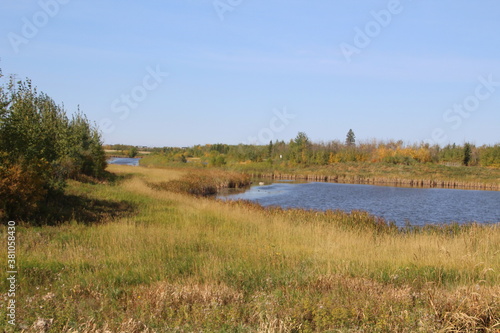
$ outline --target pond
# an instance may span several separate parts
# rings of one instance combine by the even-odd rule
[[[403,226],[408,222],[412,225],[439,224],[455,222],[461,223],[474,222],[491,224],[500,222],[500,191],[486,191],[428,188],[410,188],[352,184],[324,183],[313,182],[305,183],[277,182],[269,185],[253,186],[248,190],[242,193],[219,196],[220,199],[231,200],[240,199],[254,201],[264,206],[279,206],[285,208],[299,208],[319,210],[340,209],[346,211],[363,210],[392,222],[399,226]]]
[[[140,158],[115,158],[117,157],[107,160],[108,164],[129,165],[132,166],[138,166]]]

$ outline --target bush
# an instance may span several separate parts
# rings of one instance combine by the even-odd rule
[[[130,158],[135,158],[138,154],[138,149],[136,147],[132,147],[127,153],[127,156]]]
[[[41,202],[47,193],[44,182],[39,176],[40,170],[36,170],[33,166],[29,169],[19,164],[15,164],[10,166],[0,165],[0,217],[8,217],[25,218],[31,216],[36,212]],[[39,169],[45,166],[38,166]]]
[[[500,144],[490,147],[482,147],[480,150],[480,163],[482,166],[495,167],[500,167]]]
[[[0,198],[2,202],[0,208],[7,217],[18,218],[25,215],[22,211],[34,212],[43,199],[53,198],[62,193],[67,178],[77,178],[81,175],[93,177],[101,177],[105,174],[106,160],[99,132],[79,110],[69,121],[63,108],[59,106],[49,97],[33,88],[30,81],[20,81],[15,84],[12,79],[7,87],[0,86]]]

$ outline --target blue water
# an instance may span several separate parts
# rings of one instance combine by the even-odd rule
[[[127,165],[134,166],[138,166],[139,164],[139,158],[112,158],[107,161],[110,164]]]
[[[239,199],[254,201],[264,206],[279,206],[285,208],[300,208],[320,210],[339,209],[346,211],[363,210],[394,222],[399,226],[404,226],[407,221],[413,225],[440,224],[453,222],[464,223],[470,222],[489,223],[500,223],[500,191],[487,191],[465,190],[430,188],[409,188],[352,184],[320,183],[316,182],[299,184],[280,182],[262,186],[254,186],[243,193],[221,196],[221,198],[230,200]]]

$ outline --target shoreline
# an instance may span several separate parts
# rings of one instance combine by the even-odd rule
[[[475,190],[479,190],[500,191],[500,184],[473,182],[468,182],[453,180],[416,179],[397,178],[385,177],[375,177],[349,176],[309,174],[267,173],[254,173],[247,173],[253,178],[258,178],[284,180],[298,180],[324,182],[350,184],[385,185],[388,186],[418,188],[435,188],[452,189]]]

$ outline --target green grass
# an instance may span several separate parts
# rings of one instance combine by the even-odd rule
[[[432,228],[402,232],[363,212],[313,212],[301,210],[266,209],[246,202],[229,203],[151,188],[148,184],[178,179],[190,171],[111,166],[110,170],[125,177],[113,184],[95,184],[71,182],[68,193],[125,211],[109,215],[98,215],[96,220],[82,222],[70,219],[54,226],[18,226],[19,292],[17,296],[18,329],[25,328],[27,332],[37,332],[33,324],[47,325],[46,332],[155,332],[321,332],[328,331],[343,332],[486,331],[500,328],[500,256],[500,229],[496,226],[455,227],[454,231]],[[1,298],[0,322],[5,328],[5,298]],[[3,291],[7,289],[6,272],[0,272],[0,285]],[[6,248],[6,229],[2,228],[0,248]],[[0,261],[5,266],[6,255]]]

